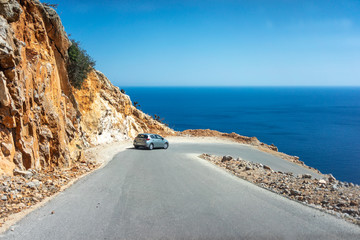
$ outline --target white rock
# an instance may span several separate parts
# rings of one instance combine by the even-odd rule
[[[322,179],[320,179],[319,182],[319,184],[326,184],[326,180]]]

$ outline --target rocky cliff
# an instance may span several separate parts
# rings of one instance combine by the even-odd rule
[[[70,84],[66,67],[68,62],[68,55],[67,51],[71,44],[69,40],[59,17],[54,9],[44,5],[37,0],[0,0],[0,174],[12,174],[14,169],[52,169],[58,167],[70,167],[73,162],[81,159],[83,149],[89,146],[133,137],[139,132],[151,131],[166,135],[175,134],[172,130],[132,106],[129,96],[122,93],[101,72],[93,70],[85,81],[81,90],[74,89]]]

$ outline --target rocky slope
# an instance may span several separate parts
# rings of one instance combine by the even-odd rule
[[[296,176],[292,173],[275,172],[268,166],[247,161],[240,158],[234,158],[231,156],[219,156],[203,154],[199,157],[225,169],[236,176],[283,196],[310,206],[344,218],[349,221],[354,223],[360,225],[360,186],[336,180],[332,175],[324,175],[324,179],[317,179],[308,174]]]
[[[225,139],[243,144],[251,145],[255,147],[264,152],[267,152],[271,154],[284,159],[288,161],[293,162],[304,167],[314,170],[318,172],[318,170],[308,166],[304,164],[304,162],[299,160],[299,157],[286,154],[278,151],[278,148],[273,144],[269,145],[259,141],[256,137],[249,137],[240,135],[236,133],[223,133],[218,131],[207,129],[196,129],[194,130],[191,129],[178,133],[179,136],[194,137],[213,137],[218,138]]]
[[[38,171],[44,169],[51,170],[58,167],[71,167],[73,163],[80,160],[83,156],[82,152],[85,147],[115,140],[130,138],[139,132],[152,131],[167,135],[174,134],[172,130],[133,107],[129,97],[113,86],[103,74],[95,70],[90,73],[81,90],[76,90],[70,85],[66,68],[68,57],[67,51],[71,43],[68,38],[60,19],[55,10],[42,4],[37,0],[0,0],[0,170],[0,174],[13,174],[14,169],[33,169]]]

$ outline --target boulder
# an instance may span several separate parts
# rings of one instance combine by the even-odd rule
[[[319,184],[326,184],[327,183],[326,180],[322,179],[320,179],[319,182]]]
[[[226,155],[228,156],[223,156],[222,160],[220,161],[223,162],[224,162],[232,160],[234,158],[232,156]]]
[[[293,189],[290,190],[290,195],[298,196],[301,195],[301,192]]]
[[[272,144],[268,146],[269,148],[270,149],[274,151],[278,152],[278,148],[273,144]]]
[[[37,180],[33,180],[33,181],[26,183],[26,187],[33,189],[36,189],[37,188],[42,184],[41,181]]]
[[[27,179],[30,179],[33,175],[33,173],[29,171],[24,171],[16,169],[14,171],[14,175],[17,176],[21,176]]]
[[[263,168],[267,170],[271,170],[271,168],[269,166],[265,165],[263,165]]]
[[[2,201],[7,201],[7,199],[8,199],[6,195],[2,195],[1,198]]]

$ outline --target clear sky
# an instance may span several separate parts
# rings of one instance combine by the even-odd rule
[[[86,49],[96,62],[96,68],[101,71],[117,86],[285,86],[360,86],[360,0],[243,0],[178,0],[143,1],[133,0],[116,1],[112,0],[59,0],[46,2],[59,3],[57,10],[60,15],[66,30],[73,38],[81,42],[81,46]]]

